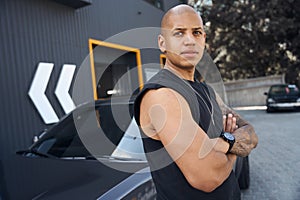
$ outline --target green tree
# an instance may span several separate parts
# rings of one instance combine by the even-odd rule
[[[264,76],[282,74],[286,74],[286,82],[300,84],[300,63],[299,59],[300,49],[300,43],[299,39],[300,31],[300,0],[272,0],[268,1],[260,0],[216,0],[212,2],[212,6],[198,7],[203,17],[207,30],[207,49],[219,68],[221,73],[225,80],[234,80]]]

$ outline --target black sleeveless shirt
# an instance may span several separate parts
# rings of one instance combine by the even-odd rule
[[[141,130],[144,148],[148,162],[150,166],[152,177],[156,187],[157,195],[157,199],[168,199],[173,200],[178,199],[223,200],[240,200],[240,191],[234,172],[232,171],[229,177],[217,188],[213,192],[207,193],[192,187],[187,181],[179,168],[169,155],[160,141],[149,138]],[[217,103],[213,89],[204,83],[196,81],[185,81],[179,78],[167,70],[161,70],[158,74],[153,77],[148,83],[146,83],[143,89],[137,97],[135,101],[134,109],[134,114],[138,125],[140,125],[139,117],[141,100],[146,91],[159,88],[166,87],[173,89],[181,94],[188,102],[194,119],[199,125],[208,135],[211,139],[219,136],[222,130],[222,113]],[[174,85],[175,81],[180,85]],[[198,113],[194,112],[196,109]]]

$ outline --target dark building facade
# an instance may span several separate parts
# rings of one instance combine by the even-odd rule
[[[24,148],[31,144],[34,136],[57,121],[79,103],[69,98],[67,93],[71,91],[74,84],[74,80],[84,60],[89,60],[93,58],[92,69],[89,82],[91,86],[91,91],[95,92],[94,98],[104,98],[115,92],[105,85],[114,84],[113,74],[117,76],[120,71],[128,70],[128,66],[140,66],[145,63],[159,62],[160,51],[148,49],[141,53],[138,48],[132,48],[128,45],[112,43],[104,43],[98,42],[125,31],[145,27],[159,27],[161,18],[164,12],[171,7],[182,2],[174,0],[147,1],[143,0],[54,0],[1,0],[0,9],[0,25],[1,29],[0,38],[0,81],[1,101],[0,108],[1,112],[0,129],[0,159],[6,158],[17,150]],[[125,51],[110,67],[110,68],[99,82],[93,82],[93,76],[101,71],[101,59],[90,56],[91,51],[97,46],[110,49],[104,52],[115,51]],[[141,73],[132,79],[139,84],[146,79],[145,74]],[[125,91],[125,86],[121,84]]]

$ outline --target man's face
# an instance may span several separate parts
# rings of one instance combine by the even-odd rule
[[[203,29],[202,19],[195,13],[189,12],[184,13],[171,15],[165,28],[162,32],[162,36],[160,36],[159,41],[160,49],[166,52],[167,59],[170,63],[168,64],[174,65],[178,67],[189,68],[193,67],[199,62],[202,57],[205,45],[205,39],[206,35]]]

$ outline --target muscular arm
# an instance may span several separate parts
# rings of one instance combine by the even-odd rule
[[[185,99],[176,92],[167,88],[162,88],[155,90],[151,90],[146,93],[141,103],[141,107],[140,120],[142,128],[146,135],[156,140],[160,140],[172,158],[176,163],[184,175],[186,179],[193,187],[206,192],[211,192],[225,181],[231,172],[236,156],[232,154],[225,155],[229,147],[229,144],[220,138],[213,139],[209,139],[207,135],[198,125],[193,119],[190,109]]]
[[[230,152],[234,154],[239,156],[244,157],[250,154],[251,150],[255,148],[256,147],[258,142],[258,138],[255,132],[254,127],[245,120],[237,113],[232,109],[225,104],[220,97],[216,94],[217,101],[222,111],[223,115],[230,116],[229,119],[229,123],[231,123],[230,122],[233,116],[236,120],[237,128],[233,130],[232,128],[230,132],[235,136],[236,141],[232,148]],[[231,127],[230,124],[228,124],[227,123],[227,127]],[[229,115],[232,114],[232,116]]]

